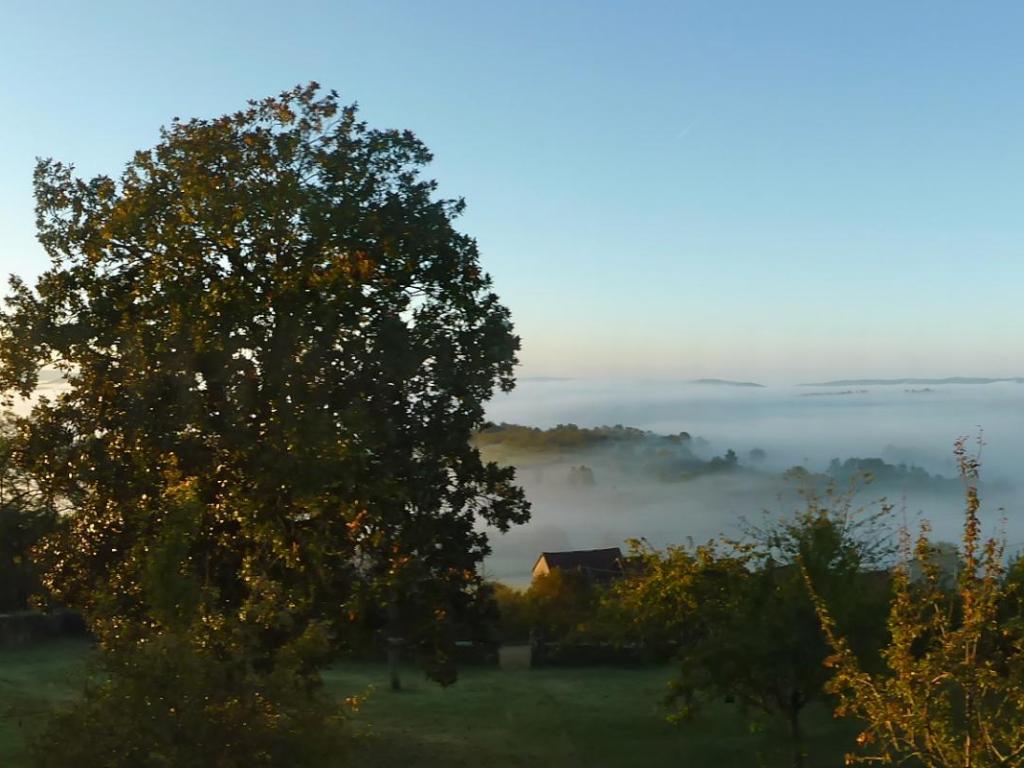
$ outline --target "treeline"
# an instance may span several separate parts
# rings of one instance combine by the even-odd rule
[[[687,432],[665,435],[621,425],[588,428],[569,423],[546,429],[504,423],[490,426],[474,435],[473,442],[488,458],[517,463],[540,459],[567,458],[600,461],[616,470],[662,482],[681,482],[712,474],[741,471],[754,473],[768,457],[762,448],[752,448],[741,457],[732,447],[719,455],[712,455],[710,442]],[[959,480],[932,473],[912,464],[891,464],[878,457],[852,457],[847,459],[833,458],[825,469],[818,471],[799,465],[782,472],[782,477],[824,493],[828,488],[872,485],[878,489],[917,492],[945,493],[960,490]],[[599,484],[601,479],[592,466],[585,465],[570,472],[568,482],[576,486]],[[580,475],[581,468],[587,475],[586,479]]]
[[[904,463],[890,464],[880,458],[872,457],[867,458],[853,457],[844,460],[833,458],[825,470],[820,472],[811,471],[801,464],[791,467],[782,474],[786,480],[798,483],[801,487],[813,489],[818,492],[824,492],[830,489],[846,489],[870,486],[879,491],[896,491],[943,494],[954,493],[962,490],[962,483],[957,479],[930,473],[920,467]]]
[[[962,486],[958,479],[930,473],[920,467],[904,463],[890,464],[879,458],[849,458],[844,461],[833,457],[826,472],[830,479],[843,483],[857,482],[864,479],[881,486],[901,487],[906,490],[925,490],[938,492],[959,490]]]
[[[635,443],[649,439],[653,434],[636,428],[619,425],[588,428],[569,423],[546,429],[506,423],[487,426],[476,434],[474,441],[479,448],[500,447],[511,452],[574,452],[612,444]],[[680,442],[689,440],[690,436],[685,432],[667,439]]]
[[[719,456],[704,458],[700,455],[710,452],[710,444],[701,437],[693,437],[687,432],[665,435],[620,425],[587,428],[567,423],[548,429],[504,423],[490,426],[474,435],[474,443],[488,458],[514,461],[532,457],[584,457],[588,454],[599,455],[620,471],[649,477],[664,482],[682,481],[707,474],[736,470],[741,467],[739,456],[732,448]],[[764,451],[754,448],[748,459],[755,463],[764,459]],[[571,482],[576,485],[589,483]]]

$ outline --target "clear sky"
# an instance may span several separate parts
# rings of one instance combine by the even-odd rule
[[[36,155],[73,161],[83,174],[116,173],[133,150],[154,144],[158,127],[174,117],[214,116],[309,79],[339,90],[374,125],[415,130],[437,155],[431,171],[445,194],[465,196],[470,206],[460,226],[479,239],[483,258],[524,339],[522,375],[714,376],[785,381],[814,377],[1024,375],[1024,4],[1017,2],[741,2],[453,1],[259,2],[0,0],[0,270],[33,277],[46,265],[34,236],[30,175]]]

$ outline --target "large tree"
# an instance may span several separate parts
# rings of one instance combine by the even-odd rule
[[[477,566],[488,551],[483,522],[501,529],[528,519],[528,506],[509,469],[483,462],[468,440],[483,421],[483,405],[495,389],[511,389],[519,340],[480,263],[476,243],[452,226],[464,202],[437,198],[435,183],[418,175],[432,155],[409,131],[373,130],[357,119],[356,109],[311,83],[216,119],[172,122],[151,150],[137,152],[118,177],[77,178],[71,165],[42,159],[35,170],[38,237],[53,263],[32,287],[14,278],[0,326],[0,386],[24,397],[35,389],[41,367],[57,367],[68,386],[51,399],[41,398],[19,426],[19,464],[50,497],[76,500],[61,533],[43,546],[47,585],[59,600],[82,611],[106,647],[131,645],[168,631],[189,636],[199,647],[252,652],[257,666],[273,666],[275,654],[316,626],[329,626],[340,641],[366,624],[368,606],[443,650],[457,613],[467,607],[479,583]]]

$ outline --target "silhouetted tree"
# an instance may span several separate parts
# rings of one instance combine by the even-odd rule
[[[418,642],[432,640],[442,657],[451,646],[450,618],[479,586],[477,567],[489,549],[480,519],[503,530],[528,518],[528,506],[509,469],[483,463],[468,440],[483,423],[483,404],[496,388],[511,389],[519,339],[480,265],[475,241],[453,229],[463,201],[436,199],[436,184],[418,176],[431,154],[411,132],[370,129],[332,92],[322,97],[313,83],[213,120],[174,121],[154,148],[136,153],[119,178],[76,179],[71,165],[42,159],[35,171],[38,235],[52,262],[33,288],[14,278],[0,327],[0,387],[27,395],[35,389],[41,365],[55,365],[68,381],[66,390],[33,406],[31,419],[20,421],[19,464],[48,495],[77,499],[65,530],[43,546],[47,585],[59,599],[83,612],[106,649],[131,649],[169,632],[185,636],[198,652],[245,658],[248,669],[269,670],[328,633],[339,643],[356,630],[367,605],[385,606]]]

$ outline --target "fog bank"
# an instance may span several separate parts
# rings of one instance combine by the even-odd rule
[[[910,464],[951,478],[957,474],[951,448],[957,437],[983,434],[983,514],[990,530],[1000,523],[999,506],[1005,507],[1007,536],[1012,548],[1024,539],[1018,464],[1024,453],[1024,385],[1011,382],[980,385],[954,384],[925,387],[871,386],[823,391],[799,386],[761,388],[643,380],[546,379],[522,381],[514,392],[494,398],[487,412],[490,420],[548,428],[563,423],[592,426],[622,424],[662,434],[690,433],[707,441],[699,450],[710,456],[733,448],[750,471],[665,484],[630,472],[598,453],[582,456],[533,456],[519,460],[520,480],[534,506],[533,522],[508,534],[492,538],[494,554],[488,561],[489,575],[511,581],[524,582],[539,551],[619,545],[627,537],[645,537],[658,545],[738,532],[741,517],[757,517],[764,508],[782,514],[800,504],[793,485],[781,482],[778,473],[797,464],[821,473],[832,459],[879,457],[892,464]],[[913,526],[919,514],[932,521],[938,539],[958,539],[961,507],[956,490],[937,493],[867,486],[858,497],[866,503],[884,493]],[[594,485],[580,485],[572,480],[571,469],[582,462],[593,470]],[[764,451],[763,461],[750,460],[749,451],[755,447]]]

